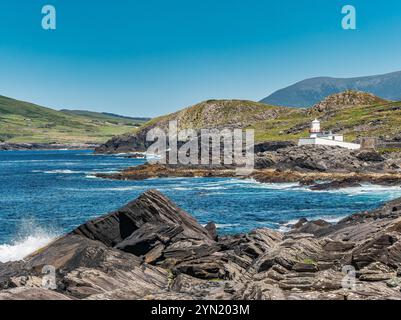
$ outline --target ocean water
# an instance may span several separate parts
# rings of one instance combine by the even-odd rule
[[[143,181],[115,181],[96,178],[92,175],[98,172],[113,172],[126,167],[142,164],[144,160],[126,158],[122,155],[93,155],[91,151],[58,151],[0,151],[0,262],[20,259],[62,234],[69,231],[90,219],[119,208],[150,188],[158,189],[195,217],[203,224],[213,220],[217,223],[219,233],[230,233],[245,232],[258,227],[267,227],[283,230],[303,216],[310,219],[323,219],[334,222],[352,213],[378,207],[384,202],[401,196],[401,188],[369,185],[335,191],[311,191],[295,183],[271,184],[262,184],[249,179],[219,178],[176,178],[150,179]]]

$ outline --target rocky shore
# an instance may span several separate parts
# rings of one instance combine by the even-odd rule
[[[61,149],[82,150],[91,150],[97,148],[99,144],[87,144],[79,143],[71,144],[49,143],[10,143],[0,142],[0,151],[26,150],[57,150]]]
[[[119,210],[88,222],[27,257],[23,261],[0,263],[0,299],[233,299],[362,299],[401,299],[401,199],[390,202],[376,210],[354,214],[336,224],[319,221],[301,220],[286,234],[273,230],[262,228],[243,234],[219,236],[213,221],[204,227],[158,191],[150,190]],[[43,269],[46,265],[55,267],[56,282],[53,290],[42,287]]]
[[[259,182],[267,183],[290,182],[298,182],[307,185],[316,190],[342,188],[356,186],[361,183],[368,183],[390,185],[401,185],[401,153],[395,153],[381,154],[375,151],[353,151],[338,147],[326,146],[285,146],[275,150],[259,152],[255,156],[255,169],[248,178],[252,178]],[[157,164],[146,164],[139,166],[127,168],[118,173],[106,174],[100,173],[96,176],[103,178],[123,180],[140,180],[150,178],[177,177],[238,177],[234,166],[215,165],[211,166],[203,165],[179,165]]]

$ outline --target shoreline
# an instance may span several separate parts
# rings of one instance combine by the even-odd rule
[[[154,164],[145,164],[134,167],[124,169],[117,173],[99,173],[94,176],[100,178],[116,180],[142,180],[152,178],[185,177],[205,177],[228,178],[237,178],[242,179],[250,178],[261,183],[289,183],[298,182],[301,184],[311,186],[318,185],[318,182],[326,182],[328,188],[337,188],[353,186],[360,183],[370,183],[380,185],[397,185],[401,186],[401,173],[388,172],[384,173],[370,172],[302,172],[291,170],[287,170],[283,171],[275,169],[256,169],[248,176],[237,176],[235,170],[226,168],[184,167],[174,167],[166,165]]]
[[[26,151],[33,150],[31,151],[38,150],[36,151],[45,150],[85,150],[94,150],[99,144],[85,143],[28,143],[6,143],[2,142],[4,143],[0,143],[0,151]]]

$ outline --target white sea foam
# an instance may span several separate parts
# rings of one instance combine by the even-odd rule
[[[94,175],[86,175],[85,178],[90,179],[101,179],[99,178]]]
[[[42,228],[35,226],[35,223],[31,221],[22,221],[22,230],[16,234],[18,234],[14,240],[9,243],[5,244],[0,244],[0,262],[18,261],[24,259],[25,257],[48,244],[57,237],[58,233],[53,230],[45,230]]]
[[[226,223],[228,224],[216,224],[216,228],[222,229],[232,227],[236,227],[241,225],[239,224],[232,224]]]
[[[332,216],[323,215],[323,216],[316,215],[318,216],[309,217],[308,220],[309,221],[323,220],[330,223],[334,224],[337,223],[346,217],[348,216],[346,215]],[[282,232],[286,232],[290,231],[292,226],[296,224],[299,220],[300,219],[294,219],[282,224],[278,227],[278,231]]]
[[[126,187],[119,187],[99,188],[64,188],[61,190],[71,191],[90,192],[99,192],[112,191],[110,192],[117,191],[126,191],[139,190],[143,190],[143,186],[128,186]]]
[[[215,224],[216,226],[216,228],[221,229],[227,228],[240,226],[240,224],[236,224],[236,223],[234,224],[228,223],[226,224]],[[201,225],[204,227],[207,225],[205,224]]]
[[[59,169],[55,170],[43,171],[43,173],[50,174],[67,174],[82,173],[81,171],[77,171],[65,169]]]
[[[396,197],[401,196],[401,186],[390,186],[370,184],[362,184],[361,186],[355,187],[344,188],[333,190],[318,190],[312,192],[330,193],[345,194],[350,196],[365,195],[381,195],[385,194],[392,197]],[[306,191],[312,191],[306,188]]]

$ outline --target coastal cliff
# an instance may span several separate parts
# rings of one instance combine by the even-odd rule
[[[335,224],[320,221],[308,221],[302,218],[288,234],[265,228],[254,230],[246,234],[219,236],[212,222],[204,227],[158,191],[150,190],[119,210],[88,222],[20,261],[0,264],[0,299],[363,299],[401,299],[401,199],[394,200],[373,211],[357,213]],[[53,290],[42,288],[42,267],[51,265],[56,269],[56,284]],[[353,270],[347,277],[346,270]]]

